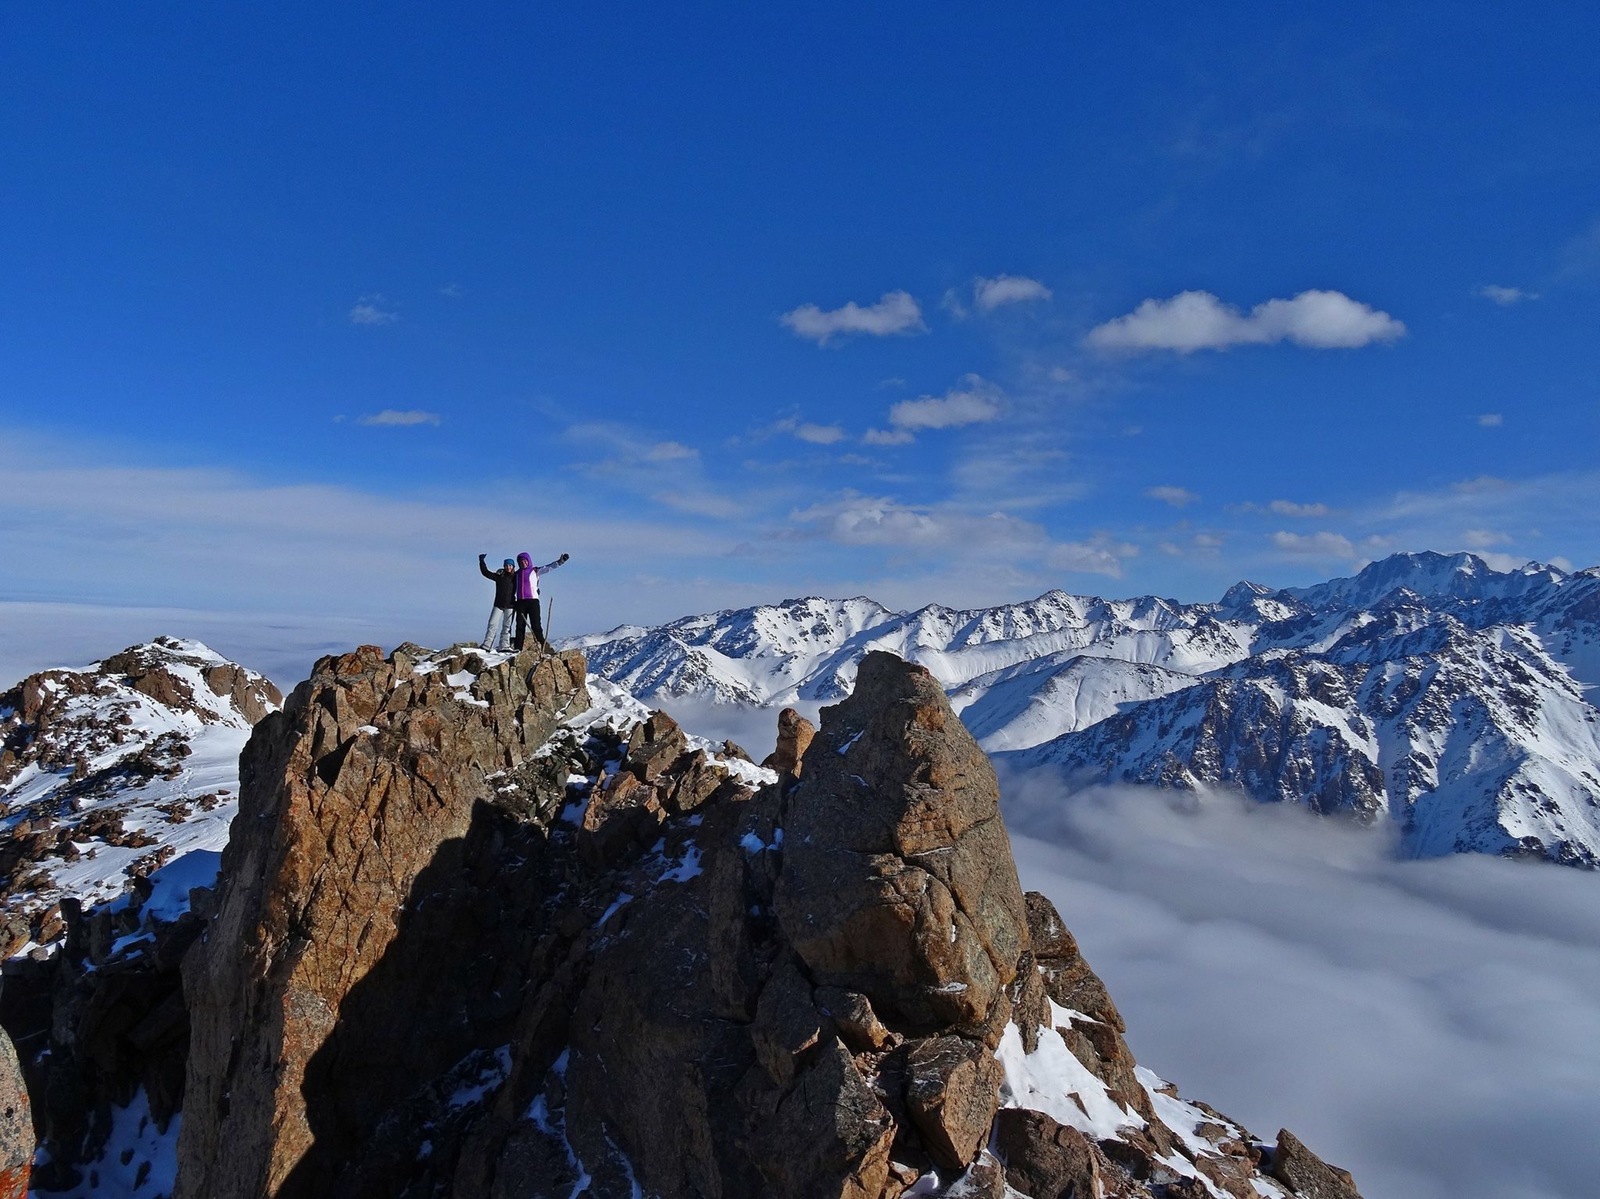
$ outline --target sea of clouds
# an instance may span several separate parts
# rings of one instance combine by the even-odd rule
[[[1261,806],[1228,794],[1190,795],[1134,787],[1070,792],[1054,774],[1039,771],[1002,776],[1004,808],[1024,886],[1050,895],[1123,1013],[1138,1061],[1270,1139],[1287,1126],[1323,1157],[1352,1171],[1365,1199],[1578,1199],[1595,1195],[1600,1171],[1600,874],[1466,854],[1427,862],[1398,860],[1390,837],[1279,806]]]

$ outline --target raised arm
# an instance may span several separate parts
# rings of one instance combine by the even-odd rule
[[[493,580],[497,579],[495,573],[487,568],[485,554],[478,555],[478,563],[481,574],[486,578]]]
[[[536,568],[537,574],[542,574],[555,569],[566,563],[569,559],[570,555],[566,553],[562,553],[559,558],[545,565]]]

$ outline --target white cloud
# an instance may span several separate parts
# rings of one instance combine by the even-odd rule
[[[357,419],[356,423],[364,426],[385,427],[407,427],[425,425],[438,426],[442,421],[438,414],[420,410],[402,410],[386,409],[376,413],[362,416]]]
[[[853,334],[864,334],[872,336],[909,335],[927,331],[918,302],[907,292],[899,290],[886,293],[874,304],[862,306],[852,301],[837,309],[823,310],[814,304],[805,304],[781,316],[780,320],[798,336],[826,345],[836,337]]]
[[[1462,536],[1463,542],[1471,549],[1478,550],[1510,543],[1513,539],[1509,534],[1489,529],[1467,529]]]
[[[1540,299],[1539,293],[1528,291],[1522,288],[1489,284],[1477,288],[1473,294],[1491,301],[1500,306],[1510,306],[1522,302]]]
[[[1329,514],[1330,508],[1324,503],[1302,503],[1281,499],[1275,499],[1268,504],[1268,509],[1275,514],[1292,517],[1309,518],[1322,517]]]
[[[1050,299],[1053,293],[1042,282],[1029,278],[1002,274],[991,278],[978,277],[973,283],[974,303],[978,309],[988,312],[1004,305]]]
[[[844,440],[848,434],[838,425],[823,425],[791,418],[779,421],[773,428],[777,431],[787,433],[800,441],[818,445],[832,445]]]
[[[386,298],[378,293],[361,297],[348,312],[348,320],[353,324],[367,326],[376,326],[394,323],[400,319],[398,313],[387,306]]]
[[[974,374],[969,374],[957,385],[941,396],[924,395],[916,399],[897,402],[890,408],[889,421],[897,430],[912,432],[919,430],[949,428],[993,421],[1001,415],[1001,401],[1003,394],[998,387]]]
[[[1478,415],[1475,419],[1477,423],[1483,427],[1499,427],[1503,425],[1503,415],[1499,413],[1486,413]]]
[[[942,562],[980,560],[1028,562],[1049,571],[1073,571],[1121,577],[1123,560],[1138,555],[1138,547],[1100,534],[1086,541],[1063,542],[1052,539],[1042,526],[1001,512],[978,514],[944,506],[906,504],[891,498],[848,493],[839,498],[794,512],[790,521],[795,527],[843,545],[887,548],[929,555]]]
[[[1600,916],[1591,875],[1560,867],[1463,855],[1432,861],[1394,861],[1386,837],[1282,806],[1141,790],[1070,792],[1048,776],[1002,774],[1003,807],[1024,885],[1049,894],[1127,1021],[1129,1043],[1143,1064],[1269,1139],[1286,1125],[1323,1157],[1351,1170],[1363,1195],[1416,1199],[1579,1199],[1591,1195],[1600,1169],[1600,1087]]]
[[[803,421],[794,429],[794,435],[797,439],[811,444],[824,445],[836,444],[845,438],[846,434],[842,428],[836,425],[821,425]]]
[[[1196,493],[1179,486],[1163,485],[1149,488],[1144,492],[1145,496],[1162,502],[1176,508],[1181,508],[1199,500],[1200,496]]]
[[[1221,350],[1240,345],[1288,342],[1307,348],[1352,348],[1399,339],[1407,330],[1402,322],[1336,291],[1307,290],[1290,299],[1272,299],[1256,306],[1248,315],[1205,291],[1187,291],[1166,300],[1146,299],[1133,312],[1095,327],[1086,337],[1087,344],[1100,350],[1134,352],[1166,349],[1184,354],[1203,349]]]

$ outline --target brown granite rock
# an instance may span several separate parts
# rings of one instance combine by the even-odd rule
[[[1289,1131],[1283,1128],[1278,1134],[1278,1143],[1271,1156],[1269,1171],[1272,1177],[1286,1186],[1297,1199],[1360,1199],[1352,1177],[1348,1172],[1323,1162]]]
[[[936,680],[925,669],[876,651],[862,661],[852,697],[823,710],[821,730],[807,750],[799,783],[786,798],[784,864],[775,899],[782,928],[818,983],[863,992],[881,1017],[929,1030],[945,1025],[983,1023],[1011,978],[1027,937],[1025,907],[998,806],[998,787],[990,762],[955,716]]]
[[[815,727],[794,708],[783,708],[779,714],[777,725],[778,730],[775,750],[760,764],[766,768],[775,770],[782,774],[796,776],[800,773],[804,756],[815,735]]]
[[[1001,1110],[995,1122],[995,1148],[1004,1164],[1007,1184],[1032,1199],[1086,1199],[1103,1194],[1101,1158],[1093,1143],[1079,1131],[1059,1124],[1044,1114],[1023,1109]]]
[[[999,1103],[998,1090],[1005,1074],[988,1047],[953,1035],[925,1039],[911,1046],[907,1059],[906,1107],[936,1162],[947,1169],[961,1169],[974,1162],[979,1149],[986,1144]]]

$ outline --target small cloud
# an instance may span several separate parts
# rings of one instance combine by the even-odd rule
[[[818,445],[831,445],[845,439],[847,435],[843,429],[836,425],[822,425],[790,418],[778,422],[773,427],[774,431],[787,433],[801,441]]]
[[[941,300],[940,307],[951,314],[953,318],[959,321],[966,319],[970,314],[955,288],[950,288],[945,291]]]
[[[852,301],[837,309],[823,310],[814,304],[803,305],[781,316],[780,320],[798,336],[825,345],[838,335],[863,334],[872,336],[909,335],[927,331],[919,305],[909,293],[898,290],[886,293],[874,305],[862,306]]]
[[[1485,413],[1476,416],[1476,422],[1483,427],[1499,427],[1503,425],[1503,415],[1499,413]]]
[[[1047,377],[1051,382],[1059,384],[1068,384],[1076,381],[1077,375],[1071,370],[1065,367],[1057,365],[1050,368],[1046,373]]]
[[[941,396],[925,395],[916,399],[897,402],[890,408],[889,419],[895,429],[910,435],[918,430],[957,427],[995,420],[1001,415],[1002,391],[976,374],[968,374],[960,383]]]
[[[915,441],[915,435],[907,430],[896,429],[884,430],[873,428],[867,430],[862,439],[866,445],[890,446],[907,444]]]
[[[1198,533],[1193,538],[1193,543],[1196,549],[1207,552],[1219,550],[1223,545],[1223,540],[1220,536],[1204,533]]]
[[[1532,301],[1540,298],[1540,294],[1516,287],[1488,284],[1475,289],[1474,295],[1487,299],[1500,306],[1511,306],[1521,302]]]
[[[1201,499],[1198,494],[1179,486],[1163,485],[1149,488],[1144,492],[1145,496],[1165,503],[1175,508],[1182,508]]]
[[[675,441],[668,440],[653,444],[643,454],[644,459],[651,462],[667,462],[688,460],[698,457],[698,451]]]
[[[384,306],[389,302],[380,293],[360,297],[349,311],[348,320],[353,324],[367,326],[378,326],[393,323],[400,319],[397,312]]]
[[[1356,556],[1355,546],[1347,536],[1331,532],[1322,532],[1306,535],[1281,530],[1272,534],[1271,539],[1276,548],[1294,556],[1307,557],[1348,559]]]
[[[792,432],[796,438],[807,443],[819,445],[831,445],[843,440],[846,435],[843,429],[836,425],[820,425],[802,421]]]
[[[356,423],[366,426],[379,427],[408,427],[424,425],[438,426],[441,422],[439,414],[418,410],[402,410],[386,409],[376,413],[359,417]]]
[[[1002,274],[991,278],[976,278],[973,283],[974,303],[979,310],[988,312],[1004,305],[1050,299],[1054,293],[1041,282],[1030,278]]]
[[[1469,480],[1465,480],[1451,485],[1451,489],[1459,494],[1478,494],[1511,491],[1512,485],[1509,481],[1497,477],[1484,475]]]
[[[1133,312],[1095,327],[1085,338],[1090,347],[1108,351],[1139,352],[1165,349],[1184,354],[1203,349],[1223,350],[1239,345],[1287,342],[1310,349],[1355,348],[1378,342],[1391,342],[1406,334],[1403,322],[1336,291],[1307,290],[1290,299],[1272,299],[1256,306],[1248,315],[1205,291],[1187,291],[1168,299],[1145,299]]]
[[[464,293],[462,288],[457,284],[453,282],[442,286],[439,290],[439,294],[448,298],[460,298]]]
[[[1513,539],[1506,533],[1485,529],[1467,529],[1462,536],[1463,542],[1471,549],[1480,550],[1499,545],[1509,544]]]
[[[1301,518],[1325,517],[1331,511],[1327,504],[1319,503],[1302,503],[1281,499],[1275,499],[1268,504],[1268,509],[1278,515]]]

